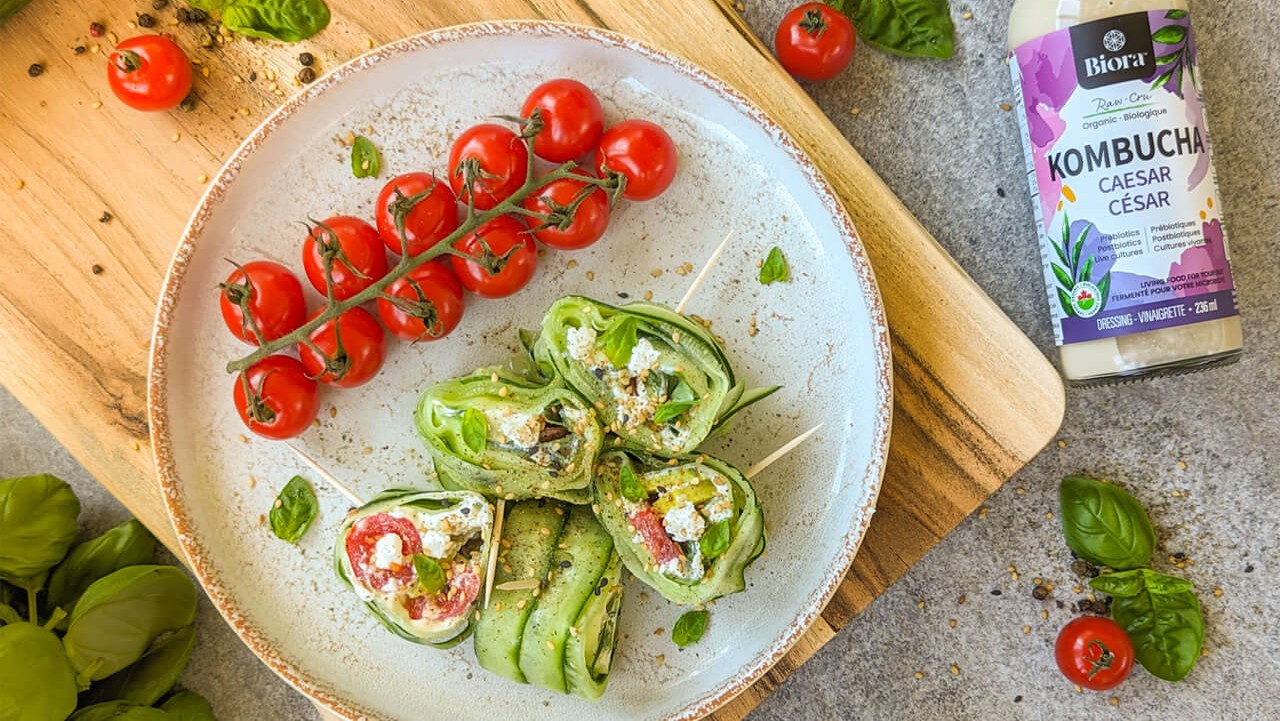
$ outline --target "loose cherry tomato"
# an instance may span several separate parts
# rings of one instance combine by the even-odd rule
[[[527,147],[512,130],[499,125],[486,123],[474,126],[463,132],[453,144],[449,155],[450,184],[455,196],[465,204],[473,196],[474,207],[481,210],[491,209],[519,189],[525,181],[529,159]]]
[[[305,272],[312,286],[322,295],[326,295],[325,263],[331,263],[334,299],[345,300],[365,289],[386,274],[388,265],[382,241],[377,231],[365,221],[349,216],[335,216],[313,225],[304,244],[302,258]]]
[[[422,552],[422,540],[420,535],[410,519],[384,513],[363,517],[354,524],[345,542],[345,549],[356,580],[371,590],[385,591],[404,586],[413,581],[415,573],[411,560],[414,555]],[[387,569],[378,568],[374,563],[373,557],[377,542],[390,534],[400,538],[402,559],[400,563],[392,562]],[[389,581],[392,587],[388,588]]]
[[[835,77],[849,65],[856,45],[856,33],[848,17],[834,8],[822,2],[809,2],[792,9],[782,19],[775,37],[776,54],[783,67],[794,77],[810,80],[825,80]]]
[[[192,72],[190,62],[184,51],[169,38],[158,35],[144,35],[124,40],[108,55],[107,72],[108,84],[115,95],[130,108],[146,111],[164,111],[178,106],[191,90]]]
[[[360,307],[353,307],[334,319],[322,324],[310,334],[309,339],[324,355],[319,354],[306,343],[299,344],[299,353],[302,364],[310,376],[326,384],[344,388],[356,387],[372,379],[381,367],[385,359],[384,331],[372,314]],[[318,309],[311,318],[322,312]]]
[[[301,363],[292,357],[283,355],[271,355],[255,364],[234,380],[233,401],[242,420],[249,429],[260,436],[273,439],[286,439],[299,435],[311,425],[319,410],[319,403],[316,382],[308,376]]]
[[[659,126],[649,121],[632,119],[623,121],[609,128],[604,134],[596,154],[596,166],[602,169],[620,173],[627,179],[622,195],[627,199],[641,201],[655,198],[668,188],[675,176],[678,160],[676,147],[668,134]]]
[[[1055,656],[1059,668],[1069,681],[1091,690],[1107,690],[1119,685],[1131,672],[1135,654],[1132,644],[1123,628],[1109,618],[1094,616],[1083,616],[1068,623],[1061,631],[1055,643]]]
[[[587,247],[601,238],[608,226],[610,211],[608,195],[598,187],[588,193],[589,184],[572,178],[563,178],[553,181],[522,201],[522,206],[528,210],[547,215],[546,221],[539,223],[536,219],[530,220],[535,226],[531,233],[539,241],[551,248],[562,250],[573,250]],[[584,193],[580,201],[577,196]],[[547,226],[538,228],[538,224]]]
[[[451,267],[461,284],[469,291],[485,298],[499,298],[511,295],[523,288],[533,276],[537,265],[536,246],[524,225],[509,216],[503,215],[489,221],[458,241],[456,248],[479,260],[472,260],[450,255]]]
[[[413,269],[387,287],[386,294],[377,301],[378,314],[383,324],[393,334],[408,341],[433,340],[445,337],[456,327],[462,317],[464,305],[463,288],[445,260],[440,258],[428,262]],[[387,296],[398,299],[393,302]]]
[[[416,255],[426,250],[456,230],[459,225],[456,199],[448,184],[427,173],[415,172],[401,175],[391,180],[383,187],[376,200],[376,221],[378,232],[386,246],[394,254],[399,255],[404,248],[398,227],[397,216],[401,217],[410,255]]]
[[[561,163],[582,157],[597,146],[604,132],[603,111],[598,99],[588,87],[576,80],[561,78],[545,82],[533,90],[524,102],[521,113],[522,117],[529,118],[536,109],[540,109],[544,127],[534,139],[534,151],[537,156],[552,162]]]
[[[242,341],[258,346],[261,338],[269,341],[283,336],[299,327],[306,319],[306,303],[300,281],[287,267],[271,261],[257,260],[236,268],[220,286],[220,305],[222,316],[229,330]]]

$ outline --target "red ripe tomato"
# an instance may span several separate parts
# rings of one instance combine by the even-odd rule
[[[822,2],[810,2],[792,9],[782,19],[775,37],[776,54],[783,67],[794,77],[809,80],[825,80],[835,77],[849,65],[855,48],[856,34],[850,20],[841,12]]]
[[[609,223],[610,208],[607,194],[599,188],[587,193],[574,208],[575,200],[591,186],[582,181],[571,178],[562,178],[551,182],[523,201],[522,206],[528,210],[547,215],[542,228],[535,227],[531,232],[536,239],[549,247],[560,250],[572,250],[584,248],[594,243],[602,237]]]
[[[393,582],[394,587],[402,587],[413,581],[415,573],[411,559],[413,555],[423,552],[421,537],[410,519],[380,513],[357,520],[346,539],[345,548],[350,564],[358,582],[371,590],[383,591],[387,589],[388,582]],[[400,538],[402,563],[391,563],[388,569],[377,568],[373,560],[374,550],[378,540],[392,534]]]
[[[680,549],[667,534],[660,520],[651,508],[646,508],[633,514],[629,518],[630,525],[640,535],[645,547],[659,564],[665,563],[682,555]]]
[[[451,148],[448,164],[450,171],[450,185],[456,197],[465,204],[471,196],[475,209],[490,210],[518,190],[525,181],[529,159],[527,147],[512,130],[499,125],[486,123],[474,126],[461,134]]]
[[[241,419],[250,430],[261,436],[272,439],[286,439],[299,435],[311,425],[319,410],[319,403],[316,382],[308,376],[301,363],[292,357],[283,355],[271,355],[253,365],[234,380],[233,401]]]
[[[378,314],[383,324],[392,334],[409,341],[433,340],[445,337],[457,326],[462,316],[464,307],[463,288],[445,260],[443,258],[430,261],[411,270],[403,277],[391,283],[377,302]],[[393,302],[388,296],[396,298]]]
[[[627,199],[640,201],[652,199],[664,192],[674,179],[678,163],[677,150],[669,135],[659,126],[649,121],[632,119],[621,122],[606,130],[596,154],[596,166],[602,169],[619,173],[627,179],[622,194]]]
[[[451,267],[461,284],[469,291],[485,298],[499,298],[511,295],[523,288],[533,276],[537,265],[536,246],[524,225],[509,216],[504,215],[493,219],[458,241],[455,248],[470,255],[478,260],[466,259],[454,255],[450,256]]]
[[[481,585],[479,576],[472,567],[468,566],[463,569],[457,570],[446,586],[437,594],[418,596],[406,599],[405,606],[411,619],[418,620],[426,617],[442,621],[457,618],[467,612],[475,601]]]
[[[349,216],[334,216],[312,227],[304,244],[302,258],[305,272],[312,286],[322,295],[326,295],[325,264],[331,264],[335,300],[345,300],[364,290],[386,274],[388,265],[382,241],[377,231],[365,221]]]
[[[184,51],[169,38],[158,35],[144,35],[122,41],[108,57],[107,70],[108,84],[113,92],[123,103],[132,108],[145,111],[162,111],[177,107],[190,91],[192,84],[192,72],[190,62]]]
[[[220,307],[222,316],[229,330],[243,342],[259,345],[260,339],[273,340],[282,337],[302,325],[306,317],[306,304],[300,280],[283,265],[271,261],[259,260],[237,267],[220,286]]]
[[[1083,616],[1072,621],[1063,627],[1055,643],[1055,656],[1059,668],[1068,680],[1085,688],[1103,690],[1114,688],[1127,678],[1132,669],[1135,653],[1132,643],[1123,628],[1109,618],[1094,616]]]
[[[522,117],[529,118],[536,109],[540,109],[544,127],[534,139],[534,151],[537,156],[552,162],[561,163],[582,157],[597,146],[604,132],[603,111],[598,99],[588,87],[576,80],[560,78],[548,81],[535,88],[525,100],[521,113]]]
[[[416,255],[428,249],[457,229],[459,223],[456,199],[448,184],[440,181],[432,174],[417,172],[401,175],[392,179],[383,187],[376,200],[376,222],[378,232],[387,248],[394,254],[400,255],[403,247],[396,216],[402,217],[404,235],[407,239],[409,255]]]
[[[323,357],[305,343],[299,343],[299,354],[303,365],[310,376],[326,384],[344,388],[356,387],[372,379],[381,367],[385,359],[384,331],[372,314],[360,307],[354,307],[341,314],[338,318],[322,324],[310,333],[309,340],[323,353]]]

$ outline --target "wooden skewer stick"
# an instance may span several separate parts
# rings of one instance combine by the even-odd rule
[[[324,479],[327,483],[344,496],[355,506],[360,507],[365,503],[352,491],[316,461],[291,443],[285,442],[284,444],[307,465]]]
[[[496,513],[491,540],[489,557],[487,561],[484,600],[484,607],[487,611],[492,593],[494,579],[497,567],[505,514],[505,499],[499,498],[497,502]]]
[[[782,446],[755,464],[744,474],[747,479],[750,479],[757,475],[770,465],[794,449],[801,444],[820,429],[824,425],[820,423],[816,426],[803,433]]]
[[[726,248],[729,241],[733,235],[732,229],[725,237],[706,262],[698,274],[682,299],[675,309],[676,313],[683,314],[687,305],[708,276],[710,271],[716,263]]]

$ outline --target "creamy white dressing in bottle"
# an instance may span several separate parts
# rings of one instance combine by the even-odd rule
[[[1236,359],[1242,351],[1242,336],[1204,114],[1190,13],[1186,0],[1016,0],[1010,16],[1008,39],[1022,131],[1063,375],[1072,382],[1087,383],[1140,375],[1193,369]]]

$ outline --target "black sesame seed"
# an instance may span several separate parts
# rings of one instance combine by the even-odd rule
[[[258,76],[257,72],[255,71],[251,71],[249,75],[249,80],[252,82],[257,80]]]
[[[98,220],[98,222],[103,223],[108,223],[115,217],[108,211],[104,211]]]
[[[73,52],[77,55],[84,54],[87,50],[86,46],[82,45],[78,45],[74,47]]]
[[[1002,187],[997,187],[996,192],[997,196],[1001,198],[1006,197],[1006,192]]]
[[[316,73],[313,67],[303,67],[297,75],[298,80],[303,83],[310,83],[316,79]]]
[[[1003,592],[999,589],[994,589],[990,592],[992,596],[1001,596]]]
[[[572,566],[572,562],[566,559],[559,564],[562,569],[567,569]]]
[[[1023,700],[1023,696],[1021,695],[1016,695],[1013,700],[1015,703],[1019,703]]]
[[[1178,561],[1186,560],[1187,555],[1183,552],[1177,552],[1173,554],[1173,558]]]
[[[617,296],[622,299],[627,299],[630,297],[629,293],[625,292],[619,292],[618,291]]]
[[[315,59],[313,54],[309,52],[303,52],[299,54],[298,59],[300,65],[307,67],[312,66]]]
[[[472,509],[468,506],[463,506],[460,510],[461,514],[465,516],[470,514],[471,510]]]
[[[28,71],[28,75],[33,78],[40,76],[44,71],[44,66],[38,63],[34,63],[29,66]]]
[[[1252,573],[1255,569],[1255,567],[1251,564],[1247,564],[1244,569],[1244,573]]]
[[[156,22],[155,18],[151,14],[142,13],[137,16],[137,24],[142,28],[151,28],[155,26]]]

